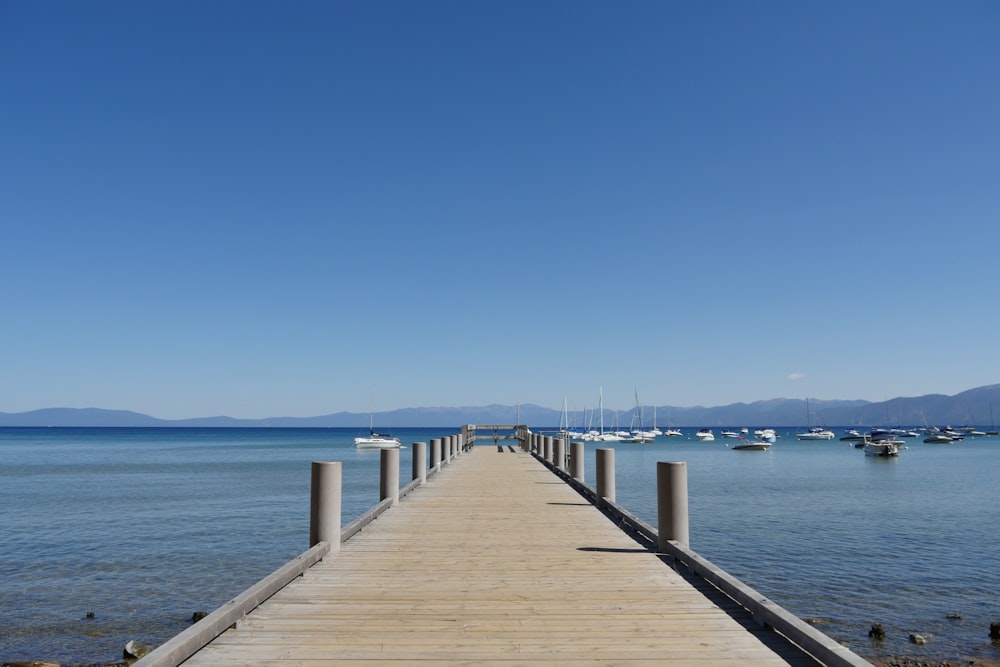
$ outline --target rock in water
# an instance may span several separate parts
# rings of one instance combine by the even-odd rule
[[[123,651],[123,657],[126,659],[137,659],[142,657],[149,653],[151,649],[147,646],[139,643],[134,640],[130,640],[126,644]]]

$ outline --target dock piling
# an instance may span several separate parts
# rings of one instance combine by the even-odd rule
[[[667,542],[674,541],[685,547],[689,546],[688,488],[686,462],[657,462],[657,497],[659,550],[665,553],[669,551]]]
[[[394,506],[398,504],[399,500],[399,449],[382,449],[380,463],[380,500],[391,499],[391,505]]]
[[[604,498],[612,502],[616,502],[615,455],[615,450],[612,448],[598,448],[596,451],[596,493],[599,498]]]
[[[430,467],[435,473],[440,471],[441,467],[441,438],[434,438],[430,440]]]
[[[573,478],[584,484],[585,472],[585,458],[584,451],[585,447],[583,442],[570,442],[570,473]]]
[[[426,482],[427,466],[427,442],[415,442],[411,444],[413,449],[412,460],[412,480],[418,480],[421,485]]]
[[[311,477],[310,520],[310,548],[321,542],[329,542],[331,554],[340,552],[341,542],[342,469],[342,462],[312,462]]]

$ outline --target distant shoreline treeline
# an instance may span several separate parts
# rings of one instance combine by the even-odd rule
[[[993,426],[993,404],[1000,410],[1000,383],[973,389],[951,396],[933,394],[917,397],[899,397],[880,402],[809,399],[807,408],[805,399],[776,399],[711,407],[655,406],[657,424],[653,424],[654,406],[642,406],[643,425],[664,427],[779,426],[887,426],[962,425]],[[48,408],[20,413],[0,413],[0,426],[135,427],[328,427],[359,428],[369,426],[369,413],[337,413],[312,417],[279,417],[260,419],[236,419],[223,416],[176,420],[166,420],[130,411],[93,408]],[[563,424],[562,411],[531,404],[517,406],[495,405],[476,407],[409,408],[376,413],[376,423],[382,428],[459,426],[463,424],[513,424],[518,422],[529,425],[546,426]],[[569,426],[580,429],[599,422],[592,411],[573,410],[568,413]],[[617,411],[620,428],[629,428],[635,416],[635,409]],[[616,411],[606,408],[604,423],[608,428]]]

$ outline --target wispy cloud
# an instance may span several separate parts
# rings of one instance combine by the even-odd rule
[[[787,380],[792,381],[796,381],[804,379],[806,376],[805,374],[797,372],[793,372],[787,376]]]

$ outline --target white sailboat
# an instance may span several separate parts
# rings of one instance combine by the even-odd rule
[[[648,443],[656,439],[656,434],[644,428],[642,416],[642,409],[637,396],[637,390],[635,390],[636,409],[635,418],[638,422],[638,427],[631,430],[626,440],[635,443]]]
[[[796,436],[798,440],[833,440],[835,435],[831,430],[818,427],[811,427],[811,419],[809,407],[809,400],[807,396],[805,401],[806,405],[807,421],[808,431],[803,433],[797,433]]]
[[[599,405],[600,419],[600,434],[594,439],[603,442],[618,442],[622,440],[621,437],[613,433],[604,433],[603,392],[603,386],[600,389]]]
[[[356,437],[354,441],[357,448],[364,449],[385,449],[400,448],[401,444],[399,438],[386,434],[381,434],[374,431],[373,426],[374,389],[372,393],[370,404],[370,428],[368,437]]]

